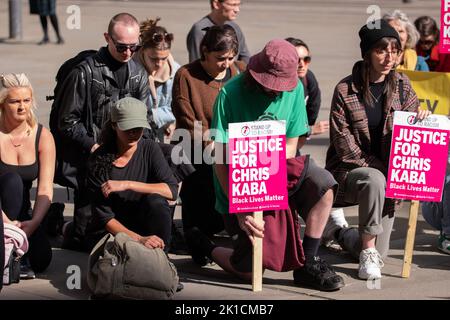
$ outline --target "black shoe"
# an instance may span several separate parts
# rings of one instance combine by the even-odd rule
[[[44,37],[39,43],[38,41],[38,45],[42,45],[47,44],[49,43],[49,39],[48,37]]]
[[[178,282],[176,292],[179,292],[183,290],[184,289],[184,285],[180,282]]]
[[[22,280],[35,279],[36,277],[35,273],[34,272],[31,267],[27,258],[23,258],[25,259],[21,259],[20,268],[20,279]]]
[[[49,208],[47,214],[45,218],[46,223],[45,224],[45,229],[47,234],[53,237],[58,235],[62,235],[62,228],[64,224],[64,218],[63,214],[65,207],[64,203],[52,203]]]
[[[184,237],[180,231],[174,226],[172,228],[172,235],[170,244],[169,253],[175,254],[178,255],[188,255],[189,251],[185,240]]]
[[[319,290],[324,291],[334,291],[339,289],[345,286],[343,278],[335,273],[335,271],[323,260],[318,257],[314,257],[305,263],[304,267],[294,270],[294,281],[295,285],[312,287]]]
[[[57,41],[57,44],[60,45],[64,44],[65,42],[63,38],[61,37],[59,37]]]
[[[185,232],[185,238],[187,246],[195,263],[201,266],[205,266],[206,264],[211,262],[211,253],[216,246],[207,236],[196,227],[193,227]]]

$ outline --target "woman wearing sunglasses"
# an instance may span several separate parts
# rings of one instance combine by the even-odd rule
[[[393,123],[393,111],[402,111],[417,112],[417,119],[423,119],[429,115],[430,111],[418,111],[419,101],[406,76],[394,70],[397,59],[401,51],[401,43],[398,32],[384,20],[377,20],[364,25],[359,32],[362,61],[355,62],[351,75],[345,78],[336,86],[330,110],[330,145],[327,152],[326,169],[330,171],[339,184],[339,190],[336,197],[335,206],[359,205],[359,228],[351,228],[338,226],[327,226],[322,237],[335,240],[346,250],[359,260],[359,270],[358,274],[361,279],[377,279],[381,277],[381,269],[389,248],[390,237],[393,226],[395,210],[395,200],[385,198],[386,180]]]
[[[161,142],[169,142],[175,128],[175,118],[172,112],[171,104],[172,102],[172,90],[173,80],[176,72],[180,66],[174,59],[170,51],[173,38],[173,34],[167,32],[166,28],[157,25],[161,18],[157,18],[154,20],[146,20],[140,24],[140,35],[142,48],[137,53],[134,58],[138,62],[143,65],[148,74],[150,93],[149,104],[153,114],[153,118],[158,128],[157,136]]]
[[[397,60],[397,70],[425,71],[429,71],[428,65],[425,61],[424,57],[418,56],[415,50],[416,45],[419,39],[419,34],[413,23],[410,22],[406,14],[399,10],[395,10],[392,14],[387,14],[383,16],[383,19],[387,21],[399,34],[399,39],[400,37],[402,51]]]
[[[203,266],[208,262],[201,252],[201,239],[209,240],[201,235],[205,234],[211,236],[224,229],[222,216],[215,211],[215,196],[213,183],[212,162],[205,163],[204,157],[198,162],[194,162],[194,152],[198,152],[202,155],[211,153],[213,145],[208,139],[202,141],[202,137],[207,137],[211,125],[213,104],[220,90],[227,81],[245,69],[244,63],[235,61],[238,50],[238,41],[234,29],[228,25],[210,27],[206,32],[200,44],[201,58],[180,68],[175,77],[173,89],[173,111],[176,118],[177,128],[184,129],[189,133],[189,142],[192,150],[190,157],[196,171],[184,180],[180,193],[182,201],[182,214],[183,226],[187,245],[195,262]],[[194,134],[194,128],[199,129]]]
[[[299,56],[299,60],[297,74],[303,85],[304,91],[307,114],[310,128],[310,134],[314,135],[323,133],[328,131],[329,127],[329,121],[320,121],[316,123],[321,103],[321,94],[318,83],[314,74],[309,68],[311,60],[311,57],[309,49],[305,42],[299,39],[290,37],[285,39],[295,47]]]
[[[428,16],[421,16],[415,20],[414,24],[420,34],[420,38],[417,44],[416,49],[418,55],[424,57],[429,67],[430,71],[443,72],[450,72],[450,54],[445,54],[439,53],[439,36],[440,32],[437,24],[435,20]]]

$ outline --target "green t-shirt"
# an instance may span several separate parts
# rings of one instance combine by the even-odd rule
[[[240,74],[228,82],[222,89],[216,99],[213,111],[213,117],[211,127],[211,138],[218,142],[225,144],[228,143],[228,127],[229,123],[270,120],[286,120],[286,138],[292,138],[301,136],[307,134],[309,130],[308,122],[305,104],[303,87],[300,81],[294,90],[287,92],[283,92],[276,97],[270,97],[258,88],[248,88],[244,82],[244,74]],[[215,207],[217,211],[223,214],[228,213],[228,200],[221,187],[216,175],[214,173],[214,183],[216,195],[216,202]]]

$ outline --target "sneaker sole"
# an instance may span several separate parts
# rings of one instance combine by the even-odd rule
[[[345,283],[339,283],[334,286],[335,287],[329,288],[324,288],[314,283],[304,282],[300,280],[294,280],[295,285],[307,288],[311,288],[321,290],[319,291],[324,291],[329,292],[336,291],[344,287],[345,285]]]
[[[446,254],[450,255],[450,251],[444,248],[438,246],[438,250]]]
[[[381,273],[380,275],[370,275],[366,273],[362,273],[358,272],[358,275],[359,279],[364,280],[377,280],[382,278],[382,277]]]

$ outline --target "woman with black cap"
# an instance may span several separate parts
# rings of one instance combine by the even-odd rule
[[[323,237],[336,239],[341,246],[359,259],[359,278],[364,279],[377,279],[381,277],[382,259],[388,254],[389,242],[394,220],[395,200],[385,198],[385,190],[393,121],[393,111],[417,112],[417,118],[422,119],[429,115],[429,111],[418,111],[419,101],[406,76],[394,70],[396,61],[401,52],[401,43],[398,33],[384,19],[367,23],[359,31],[361,53],[363,60],[356,63],[350,75],[339,82],[335,89],[330,112],[330,145],[327,153],[326,167],[340,184],[335,204],[341,206],[359,204],[359,229],[327,225]]]

